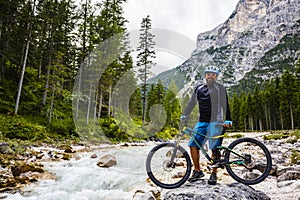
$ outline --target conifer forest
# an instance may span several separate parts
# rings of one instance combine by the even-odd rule
[[[155,35],[148,34],[151,27],[151,16],[146,16],[142,19],[135,19],[141,22],[137,64],[134,64],[130,48],[128,44],[128,33],[122,7],[127,0],[105,0],[100,3],[93,3],[89,0],[79,2],[70,0],[0,0],[0,140],[24,140],[52,142],[58,140],[72,139],[79,140],[81,135],[81,131],[90,132],[98,126],[102,129],[106,137],[112,142],[143,140],[149,139],[146,132],[154,130],[156,138],[171,139],[177,134],[179,120],[188,98],[180,98],[175,93],[181,89],[173,80],[168,86],[169,90],[158,81],[156,84],[147,84],[147,79],[151,76],[150,67],[156,67],[153,61],[155,54],[153,47],[155,43]],[[295,130],[300,128],[300,59],[295,61],[295,71],[285,70],[280,76],[256,85],[252,88],[237,92],[232,88],[228,88],[230,105],[233,121],[233,127],[228,131],[256,131]],[[118,42],[120,52],[117,58],[106,68],[97,85],[93,99],[87,99],[84,105],[88,107],[92,101],[94,105],[93,109],[88,108],[90,117],[79,123],[86,124],[98,124],[91,129],[79,130],[75,125],[78,112],[74,98],[85,98],[85,96],[76,96],[73,91],[76,77],[84,63],[88,60],[97,45],[116,35],[121,35]],[[122,128],[118,125],[123,122],[115,119],[116,111],[112,97],[117,83],[125,74],[131,76],[131,85],[136,88],[129,101],[129,111],[132,123],[123,123]],[[153,105],[161,105],[165,113],[164,122],[159,130],[156,130],[150,117]],[[197,120],[197,109],[192,114],[193,120]],[[156,106],[154,109],[162,110]],[[147,127],[140,129],[136,127]]]

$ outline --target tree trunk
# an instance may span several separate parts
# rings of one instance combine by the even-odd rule
[[[280,112],[280,117],[281,127],[282,131],[284,129],[283,120],[283,115],[281,110]]]
[[[41,78],[42,70],[42,54],[43,54],[41,51],[41,55],[39,59],[41,59],[39,61],[38,74],[38,78],[40,79]]]
[[[102,107],[103,95],[101,90],[100,89],[100,93],[98,107],[98,119],[100,119],[101,115]]]
[[[22,68],[21,75],[19,83],[17,96],[16,101],[15,110],[15,114],[17,114],[19,106],[19,102],[20,100],[23,83],[25,71],[28,55],[29,48],[31,36],[32,31],[31,28],[32,26],[31,21],[29,21],[27,26],[28,34],[27,41],[25,49],[25,53],[24,58],[22,62]],[[31,19],[34,15],[35,9],[35,3],[36,1],[34,0],[33,5],[33,10],[31,14],[30,12],[30,17]],[[1,39],[2,25],[2,21],[1,19],[0,32],[0,37]]]
[[[290,102],[290,111],[291,123],[291,127],[293,131],[294,129],[294,125],[293,112],[292,103],[290,100],[289,104]]]
[[[269,127],[268,118],[269,120],[268,115],[268,109],[266,105],[264,107],[265,114],[265,118],[266,130],[269,130]]]
[[[49,112],[49,116],[48,123],[51,124],[53,111],[54,102],[55,90],[56,88],[54,84],[53,83],[53,87],[51,100]]]
[[[90,83],[90,85],[88,99],[87,111],[86,118],[86,124],[90,123],[89,122],[90,109],[91,103],[92,89],[92,83]]]
[[[263,128],[262,119],[259,119],[259,128],[262,133]]]
[[[273,119],[274,121],[274,130],[277,130],[277,126],[276,117],[275,114]]]
[[[97,117],[97,103],[98,95],[98,91],[96,90],[95,104],[94,109],[94,113],[93,118],[95,124]]]
[[[79,105],[80,100],[78,99],[80,99],[79,94],[80,96],[81,83],[82,71],[83,65],[81,65],[79,69],[79,75],[78,73],[79,78],[78,83],[79,81],[78,85],[76,104],[75,116],[75,120],[76,120],[78,119]]]
[[[31,35],[31,31],[30,30],[26,45],[25,53],[23,61],[21,75],[19,83],[17,96],[16,101],[15,110],[15,114],[17,114],[19,105],[23,83],[24,76],[26,65],[28,55],[30,39]]]
[[[249,116],[249,122],[250,130],[253,131],[254,130],[253,117],[251,116]]]
[[[112,85],[109,85],[109,89],[108,90],[109,94],[108,107],[108,115],[110,116],[111,115],[111,111],[112,97]]]
[[[49,67],[48,67],[47,71],[47,75],[45,87],[43,98],[42,103],[44,105],[46,105],[47,98],[47,94],[49,87],[49,82],[50,76],[51,70],[50,72],[50,67]],[[50,57],[49,64],[49,66],[50,66],[52,62],[52,57]]]
[[[272,130],[272,124],[271,115],[270,106],[268,109],[269,116],[270,130]]]

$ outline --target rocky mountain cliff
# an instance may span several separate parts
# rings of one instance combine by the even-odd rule
[[[295,63],[300,57],[300,38],[299,34],[300,28],[300,0],[240,0],[232,14],[225,22],[214,29],[204,33],[200,33],[197,38],[197,48],[192,52],[191,57],[175,69],[160,74],[155,79],[161,78],[166,85],[170,80],[164,76],[175,77],[181,77],[183,72],[187,83],[194,71],[198,71],[202,74],[204,68],[209,65],[218,65],[222,70],[220,77],[221,81],[228,87],[238,84],[246,80],[250,85],[249,80],[256,83],[259,83],[264,80],[280,75],[285,68],[293,69]],[[182,89],[184,81],[181,78],[175,79],[178,87]]]

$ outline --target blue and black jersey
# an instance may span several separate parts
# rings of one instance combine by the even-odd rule
[[[222,122],[222,123],[226,120],[230,120],[231,122],[231,116],[228,103],[228,99],[226,89],[222,84],[218,83],[214,83],[212,86],[202,85],[197,86],[187,106],[184,111],[183,115],[189,116],[196,104],[198,103],[199,109],[199,121],[202,122]]]

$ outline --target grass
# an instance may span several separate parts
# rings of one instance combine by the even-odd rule
[[[287,142],[292,143],[297,142],[297,141],[300,137],[300,131],[298,130],[296,130],[291,132],[287,131],[283,131],[272,133],[268,135],[266,135],[262,138],[265,140],[275,140],[289,138],[287,141]]]

